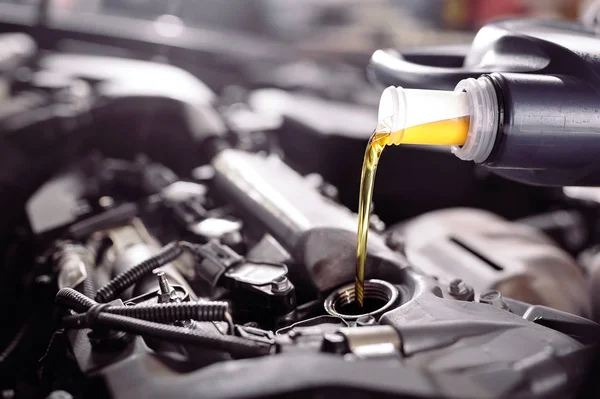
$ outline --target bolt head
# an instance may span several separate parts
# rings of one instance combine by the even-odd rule
[[[288,290],[290,286],[290,282],[286,276],[280,276],[276,278],[271,282],[271,291],[279,293],[284,292]]]
[[[359,326],[367,326],[376,324],[376,320],[373,316],[369,315],[365,315],[356,319],[356,324]]]
[[[508,310],[508,306],[503,299],[502,295],[499,291],[495,290],[490,290],[481,294],[480,297],[479,302],[485,304],[491,305],[497,307],[501,309]]]
[[[480,295],[480,302],[485,303],[490,303],[494,301],[498,300],[502,298],[501,293],[495,290],[490,290],[485,292]]]
[[[474,298],[474,293],[473,289],[469,286],[461,279],[458,278],[453,280],[449,283],[447,293],[453,297],[458,300],[467,301],[472,301]]]
[[[450,282],[448,290],[450,294],[456,295],[465,294],[468,289],[468,288],[464,282],[460,279],[455,279]]]

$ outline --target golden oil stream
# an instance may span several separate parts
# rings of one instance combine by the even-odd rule
[[[469,116],[442,120],[410,127],[400,131],[392,132],[385,125],[381,125],[376,128],[368,143],[363,160],[359,198],[358,226],[356,258],[355,291],[355,298],[361,308],[364,303],[364,285],[370,213],[376,172],[380,157],[386,145],[413,144],[456,145],[463,145],[466,139],[469,128]]]

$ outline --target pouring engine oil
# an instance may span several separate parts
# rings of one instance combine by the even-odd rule
[[[375,176],[378,163],[380,156],[392,133],[376,129],[370,139],[365,152],[361,174],[361,179],[359,197],[358,230],[357,237],[356,265],[355,286],[355,298],[361,308],[364,303],[364,283],[365,275],[364,271],[366,259],[370,212]]]
[[[459,146],[464,144],[469,130],[469,115],[454,118],[436,121],[408,127],[394,132],[385,121],[381,122],[375,130],[368,143],[365,153],[362,167],[359,200],[358,226],[356,258],[355,291],[355,296],[358,306],[362,308],[365,302],[364,295],[365,264],[366,260],[370,212],[376,171],[379,159],[386,145],[415,144],[455,145]]]

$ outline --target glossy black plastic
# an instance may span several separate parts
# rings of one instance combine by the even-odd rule
[[[500,101],[501,113],[494,150],[484,163],[503,176],[531,184],[552,186],[571,185],[600,185],[600,161],[597,156],[600,149],[600,35],[578,23],[554,20],[539,20],[517,19],[491,23],[480,30],[459,66],[448,66],[448,55],[437,49],[425,58],[426,50],[421,50],[418,59],[429,64],[419,64],[413,61],[415,50],[406,57],[389,50],[380,50],[373,55],[369,73],[380,83],[434,89],[452,89],[460,79],[489,74],[494,83]]]

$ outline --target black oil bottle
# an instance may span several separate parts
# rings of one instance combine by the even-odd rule
[[[373,55],[369,69],[370,76],[379,84],[417,88],[465,91],[469,98],[471,124],[466,142],[452,149],[460,159],[475,161],[506,177],[532,184],[553,186],[570,185],[600,185],[600,35],[578,23],[564,21],[520,19],[494,22],[481,29],[470,47],[435,50],[421,49],[402,54],[389,50],[379,50]]]

